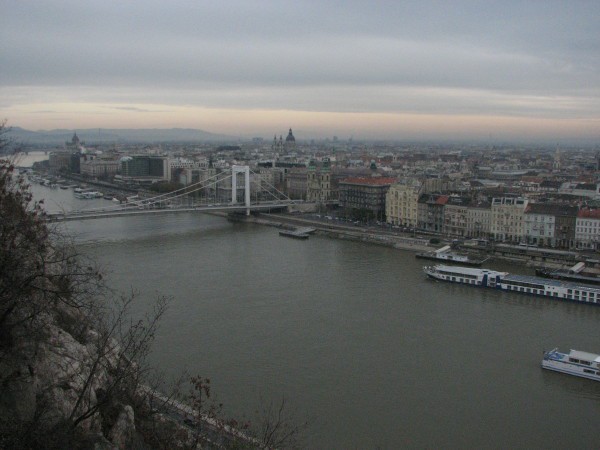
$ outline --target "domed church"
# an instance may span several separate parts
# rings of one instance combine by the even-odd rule
[[[285,141],[284,148],[287,153],[288,153],[295,150],[296,146],[295,138],[292,132],[292,131],[291,127]]]
[[[275,134],[272,146],[272,150],[278,153],[287,153],[295,151],[296,147],[296,142],[291,128],[290,128],[287,136],[284,143],[281,135],[278,140]]]

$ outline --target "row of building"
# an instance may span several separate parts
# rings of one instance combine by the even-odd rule
[[[200,195],[219,201],[231,200],[231,177],[220,177],[233,164],[251,165],[251,198],[256,199],[272,199],[282,194],[294,199],[340,208],[340,213],[359,220],[386,222],[391,225],[457,237],[490,239],[506,242],[519,242],[560,248],[599,249],[600,193],[597,166],[575,153],[566,161],[557,150],[552,158],[548,154],[477,152],[409,152],[378,155],[343,153],[336,151],[315,153],[311,156],[297,147],[291,128],[286,139],[275,137],[268,151],[245,151],[238,146],[219,147],[208,155],[194,154],[189,157],[146,152],[142,154],[105,153],[87,150],[75,134],[65,151],[50,154],[50,169],[56,172],[67,171],[98,178],[107,178],[119,183],[142,185],[163,182],[205,186]],[[238,180],[238,194],[243,196],[243,180]]]

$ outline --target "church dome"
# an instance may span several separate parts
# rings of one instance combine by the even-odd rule
[[[295,142],[295,137],[293,135],[292,130],[290,127],[289,132],[286,138],[286,142]]]

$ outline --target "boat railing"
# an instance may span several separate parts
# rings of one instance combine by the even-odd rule
[[[544,358],[545,360],[549,359],[551,355],[555,354],[558,350],[558,347],[557,347],[553,349],[548,351],[543,351]]]

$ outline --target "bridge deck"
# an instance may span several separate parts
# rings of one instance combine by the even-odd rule
[[[60,212],[51,212],[47,214],[48,220],[52,222],[96,219],[154,214],[172,214],[190,212],[235,211],[280,209],[288,206],[291,203],[282,202],[280,203],[256,204],[247,207],[244,205],[225,205],[181,207],[173,208],[158,208],[138,209],[140,208],[121,209],[80,211]]]

